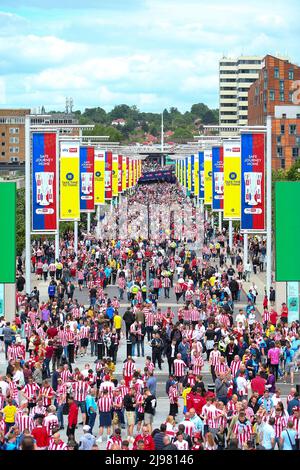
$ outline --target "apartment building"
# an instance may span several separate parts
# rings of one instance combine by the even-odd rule
[[[9,163],[18,162],[23,163],[25,159],[25,116],[31,113],[31,109],[0,109],[0,163]],[[69,124],[76,125],[79,121],[73,114],[56,113],[54,114],[31,114],[31,124],[36,125],[58,125]],[[63,133],[68,133],[72,134],[77,131],[64,130]]]
[[[248,121],[250,125],[265,125],[268,114],[273,117],[272,124],[272,165],[274,169],[283,168],[289,168],[300,155],[300,108],[298,103],[294,103],[294,87],[295,81],[300,80],[300,67],[292,63],[287,59],[267,55],[263,60],[262,65],[262,69],[257,80],[251,85],[248,95]]]
[[[262,57],[258,56],[241,56],[237,58],[231,58],[223,57],[219,62],[219,124],[223,126],[242,126],[248,124],[248,90],[252,83],[258,78],[261,67]],[[226,133],[226,131],[221,133]]]

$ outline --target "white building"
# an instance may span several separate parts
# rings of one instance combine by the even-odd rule
[[[262,57],[258,56],[241,56],[236,59],[224,57],[219,61],[219,124],[223,126],[240,126],[248,124],[248,90],[250,86],[258,77],[259,72],[261,68]]]

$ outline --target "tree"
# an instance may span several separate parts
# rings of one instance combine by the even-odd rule
[[[17,256],[21,256],[25,248],[25,188],[17,189],[16,215],[16,252]]]
[[[176,139],[180,139],[185,140],[193,139],[193,135],[191,131],[189,129],[181,127],[177,127],[174,131],[172,138]]]

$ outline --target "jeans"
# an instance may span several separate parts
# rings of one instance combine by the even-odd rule
[[[93,340],[93,338],[90,342],[91,346],[91,356],[94,356],[96,352],[96,341]]]
[[[90,427],[90,432],[92,433],[96,418],[96,412],[93,412],[88,414],[88,424]]]
[[[51,358],[45,358],[44,361],[44,365],[47,377],[48,378],[50,378],[51,375],[50,370],[50,366],[49,368],[50,364]]]
[[[137,343],[137,347],[138,357],[140,357],[140,353],[141,351],[143,358],[144,356],[144,341],[138,341]]]
[[[119,299],[122,300],[123,300],[124,290],[125,289],[119,288]]]
[[[135,356],[135,351],[136,343],[132,342],[132,356]]]
[[[64,426],[63,410],[63,406],[65,405],[62,404],[57,407],[57,417],[61,428],[62,427]]]
[[[5,344],[5,357],[7,361],[7,352],[8,348],[12,343],[12,341],[6,341],[4,342]]]

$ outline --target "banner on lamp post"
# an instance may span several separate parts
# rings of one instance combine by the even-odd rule
[[[199,157],[199,199],[204,201],[205,194],[204,177],[204,153],[205,152],[201,151],[198,153]]]
[[[289,324],[296,321],[299,321],[300,317],[299,316],[299,282],[287,282],[287,296],[288,318],[288,322]]]
[[[72,221],[80,219],[80,185],[79,162],[79,141],[65,141],[60,142],[60,219],[66,221]]]
[[[204,204],[207,205],[211,205],[212,203],[212,150],[210,149],[205,149],[204,152]]]
[[[265,133],[255,133],[253,134],[241,134],[241,163],[242,172],[241,185],[241,229],[255,232],[265,230]]]
[[[93,212],[95,203],[94,202],[94,147],[80,147],[80,212]]]
[[[240,220],[241,214],[241,144],[239,140],[225,142],[223,145],[224,171],[224,219]]]
[[[57,202],[58,198],[57,191],[57,176],[56,133],[33,133],[32,138],[32,231],[43,232],[53,232],[57,230]]]
[[[95,155],[94,162],[94,193],[95,205],[105,205],[105,151],[100,149],[95,148],[94,155]]]
[[[110,200],[111,200],[113,196],[112,193],[112,152],[110,151],[106,151],[105,154],[105,199]]]
[[[212,207],[213,211],[223,211],[224,205],[224,170],[223,151],[223,147],[218,146],[212,148],[212,191],[213,189]]]
[[[117,197],[118,195],[118,154],[113,154],[112,157],[112,195],[113,197]]]

